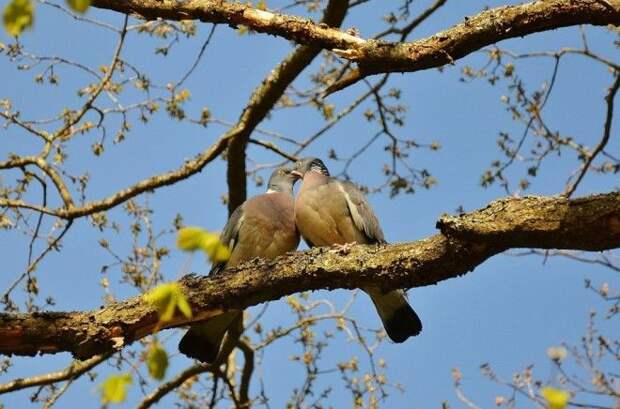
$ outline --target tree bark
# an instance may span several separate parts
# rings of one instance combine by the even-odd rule
[[[467,273],[490,257],[511,248],[567,249],[601,251],[620,247],[620,193],[613,192],[571,200],[560,197],[541,197],[507,198],[495,201],[483,209],[459,216],[442,216],[437,224],[440,234],[414,242],[378,246],[356,245],[345,254],[329,248],[316,248],[306,252],[291,253],[272,261],[256,259],[213,277],[189,275],[179,280],[195,314],[191,321],[180,315],[160,328],[156,312],[139,296],[103,307],[99,311],[76,312],[48,312],[28,314],[0,314],[0,354],[30,355],[67,351],[81,359],[119,349],[157,330],[207,319],[231,308],[242,309],[300,291],[343,288],[350,289],[378,285],[384,290],[425,286]]]
[[[583,24],[600,26],[620,24],[620,0],[540,0],[513,6],[496,7],[471,17],[465,17],[463,22],[432,36],[412,42],[388,42],[364,39],[310,20],[256,9],[246,4],[204,0],[194,0],[181,3],[152,0],[92,0],[92,6],[140,16],[146,19],[164,18],[173,20],[196,19],[205,22],[228,24],[232,26],[245,25],[257,32],[279,36],[298,43],[333,50],[343,57],[358,63],[358,68],[329,88],[332,92],[352,84],[368,75],[391,72],[412,72],[441,66],[450,63],[484,47],[506,39],[520,37],[539,32]]]

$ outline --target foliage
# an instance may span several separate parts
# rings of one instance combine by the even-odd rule
[[[11,36],[18,36],[26,29],[33,25],[34,17],[34,6],[31,0],[10,0],[8,4],[5,7],[3,13],[3,21],[4,27]],[[90,5],[90,0],[66,0],[71,9],[79,13],[85,13]]]
[[[166,372],[169,364],[168,357],[166,350],[158,343],[154,342],[149,349],[147,355],[147,366],[149,373],[154,379],[159,380],[164,380]]]
[[[230,257],[230,251],[228,247],[220,241],[218,236],[203,229],[198,227],[185,227],[180,229],[177,236],[177,247],[185,251],[193,251],[200,250],[204,251],[212,263],[219,263],[227,261]]]
[[[71,9],[79,13],[85,13],[88,9],[90,6],[90,0],[66,0]]]
[[[114,404],[122,403],[126,399],[128,386],[132,384],[132,377],[128,372],[123,374],[109,376],[103,383],[101,386],[101,398],[103,403],[116,403]]]
[[[34,18],[34,7],[30,0],[11,0],[5,7],[3,13],[3,21],[6,31],[13,36],[18,36],[23,30],[32,26]]]
[[[144,296],[147,302],[153,306],[158,311],[160,322],[166,322],[172,320],[177,310],[183,314],[187,318],[192,318],[192,313],[191,308],[181,288],[178,283],[165,283],[159,285],[151,290]]]
[[[546,387],[541,389],[541,393],[545,400],[549,409],[564,409],[569,401],[570,395],[565,391],[551,387]]]

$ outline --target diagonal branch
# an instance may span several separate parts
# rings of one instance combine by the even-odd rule
[[[567,249],[594,251],[620,248],[620,191],[575,199],[560,197],[540,197],[508,198],[495,201],[483,209],[459,216],[443,216],[437,224],[441,233],[419,241],[398,244],[374,246],[355,245],[347,255],[321,248],[286,255],[273,261],[255,260],[216,276],[186,276],[179,282],[187,296],[194,312],[192,322],[204,320],[219,314],[226,309],[242,309],[300,291],[343,288],[348,289],[379,285],[385,290],[425,286],[465,274],[492,256],[511,248]],[[77,312],[50,312],[26,314],[0,314],[0,354],[30,355],[67,351],[82,359],[119,349],[153,332],[158,324],[157,313],[138,296],[125,301],[111,304],[97,311]],[[177,315],[166,327],[186,326],[191,320]]]
[[[620,88],[620,73],[616,73],[615,81],[609,89],[605,99],[607,107],[606,117],[604,127],[603,135],[599,143],[593,151],[589,153],[575,181],[568,187],[564,193],[565,197],[570,197],[575,191],[586,174],[589,170],[595,158],[604,150],[610,139],[613,121],[615,96]]]
[[[385,42],[374,40],[366,40],[336,29],[301,18],[259,10],[245,4],[220,1],[194,0],[181,3],[152,0],[95,0],[91,3],[96,7],[134,14],[147,19],[161,18],[174,20],[193,19],[214,23],[225,23],[232,26],[245,25],[257,32],[279,36],[303,44],[333,50],[343,57],[358,63],[355,80],[349,75],[344,86],[349,85],[369,75],[390,72],[410,72],[437,67],[450,63],[484,47],[506,39],[520,37],[534,33],[583,24],[604,26],[620,24],[620,0],[540,0],[513,6],[503,6],[484,11],[473,17],[466,17],[463,22],[430,37],[412,42]],[[331,86],[331,92],[344,88],[337,83]]]

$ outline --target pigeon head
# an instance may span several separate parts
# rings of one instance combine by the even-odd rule
[[[278,167],[271,175],[268,184],[268,188],[267,192],[270,193],[277,192],[290,193],[292,194],[294,184],[300,177],[297,173],[293,172],[290,168],[286,167]]]
[[[329,171],[325,165],[322,160],[314,157],[309,157],[301,159],[294,164],[292,171],[295,174],[299,177],[303,178],[307,172],[316,172],[325,176],[330,176]]]

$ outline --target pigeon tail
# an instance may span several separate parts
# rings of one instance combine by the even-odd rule
[[[203,323],[192,325],[185,335],[182,338],[179,344],[179,351],[190,358],[196,359],[204,363],[212,363],[217,359],[225,333],[239,316],[240,311],[230,311],[217,316]]]
[[[383,325],[388,336],[394,343],[402,343],[410,337],[418,335],[422,330],[422,322],[416,313],[408,303],[402,290],[391,291],[387,293],[383,293],[379,290],[366,291],[370,296],[382,321]]]

